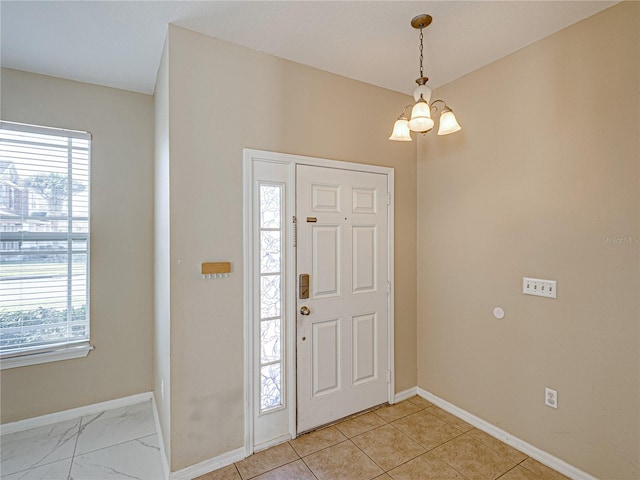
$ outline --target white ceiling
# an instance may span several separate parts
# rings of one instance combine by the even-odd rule
[[[150,94],[154,91],[156,75],[169,22],[234,43],[396,91],[412,93],[418,73],[418,31],[410,27],[410,20],[417,14],[428,13],[434,17],[432,25],[425,30],[425,73],[432,88],[445,84],[521,48],[613,5],[616,1],[245,1],[20,1],[2,0],[0,4],[2,65],[11,68]]]

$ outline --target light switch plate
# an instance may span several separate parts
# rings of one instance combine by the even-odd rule
[[[555,280],[548,280],[524,277],[523,278],[523,294],[552,298],[557,298],[557,286]]]

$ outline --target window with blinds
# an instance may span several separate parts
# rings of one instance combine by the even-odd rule
[[[89,350],[89,297],[90,133],[4,122],[0,122],[0,356],[1,360],[82,349]]]

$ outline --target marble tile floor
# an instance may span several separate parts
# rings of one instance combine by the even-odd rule
[[[164,478],[161,456],[155,426],[151,401],[105,411],[54,424],[0,436],[0,479],[5,480],[100,480],[123,479],[160,480]]]
[[[419,397],[415,396],[398,404],[384,406],[352,417],[255,454],[241,461],[197,478],[197,480],[437,480],[567,480],[564,476]]]

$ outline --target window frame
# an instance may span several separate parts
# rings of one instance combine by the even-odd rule
[[[48,241],[62,237],[69,243],[66,249],[67,259],[66,263],[68,271],[66,276],[68,285],[65,297],[69,296],[72,283],[71,272],[73,261],[73,242],[77,240],[86,242],[86,248],[83,252],[86,256],[85,268],[86,272],[86,338],[74,341],[67,337],[62,341],[53,340],[48,343],[22,347],[6,352],[0,352],[0,370],[24,366],[85,357],[94,348],[91,344],[90,291],[90,262],[91,208],[91,149],[92,135],[88,132],[25,124],[5,121],[0,121],[0,129],[14,131],[27,134],[52,135],[69,139],[78,139],[87,140],[88,144],[87,157],[87,232],[77,232],[69,231],[69,224],[66,232],[2,232],[2,236],[12,241],[13,237],[21,236],[17,241],[31,240]],[[67,166],[70,173],[73,166],[71,153],[67,157]],[[78,217],[67,217],[71,223]],[[70,192],[66,200],[74,194]]]

